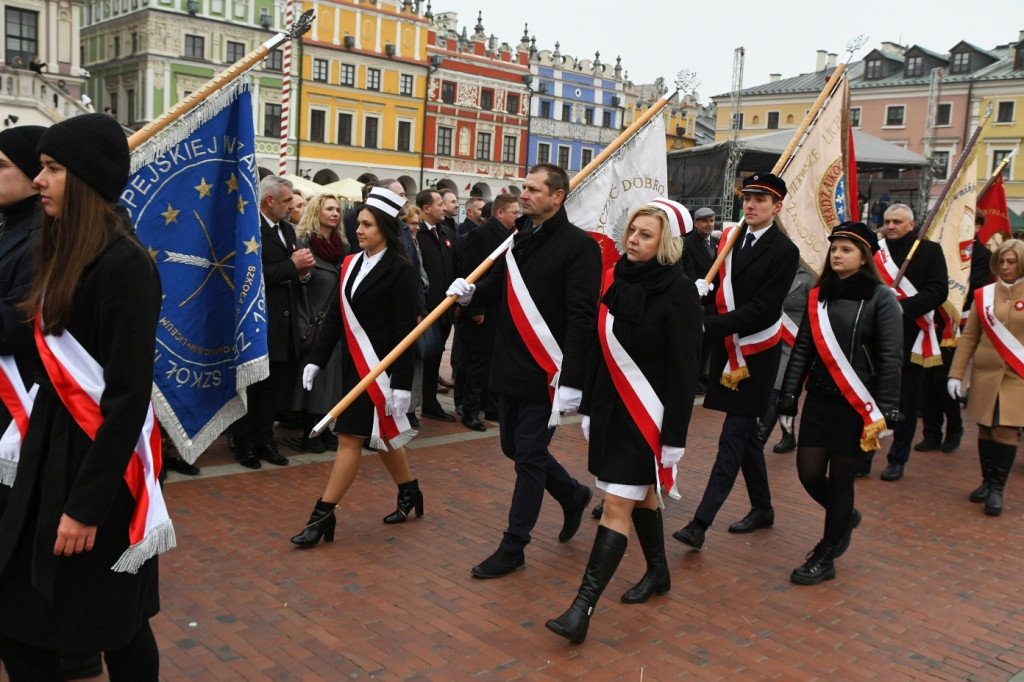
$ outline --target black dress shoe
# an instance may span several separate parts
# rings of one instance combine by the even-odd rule
[[[244,450],[236,453],[236,458],[239,464],[250,469],[260,469],[262,465],[254,451],[248,450]]]
[[[944,440],[940,448],[941,452],[946,453],[951,453],[955,451],[959,448],[962,435],[962,430],[955,431],[951,430],[948,431]]]
[[[604,500],[599,505],[595,506],[591,513],[593,518],[598,520],[602,518],[604,509]]]
[[[586,486],[581,486],[585,492],[584,498],[575,506],[568,509],[563,509],[564,518],[563,525],[558,537],[559,542],[565,543],[572,539],[577,532],[581,524],[583,515],[592,499],[593,494],[591,489]]]
[[[414,412],[410,412],[406,414],[406,416],[412,428],[420,428],[420,423],[418,418]]]
[[[471,572],[474,577],[484,579],[500,578],[511,573],[525,568],[525,560],[523,551],[510,553],[500,548],[481,564],[474,567]]]
[[[271,443],[258,451],[258,457],[276,466],[284,466],[288,464],[289,460],[278,452],[275,444]]]
[[[890,462],[881,475],[881,479],[885,481],[896,481],[903,477],[904,465],[901,463]]]
[[[181,474],[191,476],[198,476],[201,472],[197,466],[189,463],[180,456],[169,458],[167,461],[168,466],[175,471]]]
[[[780,440],[773,448],[773,453],[785,453],[794,450],[797,446],[797,442],[794,433],[784,430],[782,438]]]
[[[939,450],[942,444],[937,440],[927,437],[926,436],[923,440],[914,446],[914,451],[925,452]]]
[[[475,431],[482,432],[486,431],[487,429],[486,425],[475,415],[463,415],[461,419],[462,424],[468,428]]]
[[[456,422],[456,417],[439,409],[437,410],[421,409],[421,416],[427,418],[445,422]]]
[[[705,540],[706,529],[703,528],[694,521],[691,521],[688,525],[674,533],[672,537],[678,541],[694,549],[701,549]]]
[[[733,533],[749,533],[757,530],[771,527],[774,523],[774,510],[771,508],[760,508],[754,507],[742,520],[734,523],[728,528],[728,532]]]

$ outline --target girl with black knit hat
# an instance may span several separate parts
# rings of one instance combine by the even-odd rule
[[[88,114],[57,123],[44,133],[37,148],[43,168],[33,182],[39,190],[44,212],[31,290],[20,309],[33,326],[41,363],[36,372],[38,386],[23,437],[11,499],[0,522],[0,655],[12,680],[64,680],[57,650],[104,651],[110,680],[157,681],[160,657],[148,620],[159,611],[156,554],[174,545],[174,535],[155,476],[160,468],[159,434],[150,404],[156,329],[162,292],[153,260],[134,237],[129,223],[115,211],[115,203],[129,176],[129,149],[120,125],[108,116]]]

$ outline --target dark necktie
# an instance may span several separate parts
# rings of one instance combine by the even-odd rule
[[[737,255],[737,259],[738,263],[745,263],[749,257],[756,237],[751,233],[748,232],[744,241]]]

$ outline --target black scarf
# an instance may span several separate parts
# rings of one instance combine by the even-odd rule
[[[644,317],[646,300],[647,296],[665,291],[682,275],[682,270],[675,265],[660,265],[655,258],[643,263],[632,263],[625,257],[621,257],[614,267],[614,280],[601,300],[615,318],[638,324]]]
[[[863,271],[859,271],[842,280],[837,276],[831,277],[820,286],[819,301],[826,302],[833,299],[856,300],[866,300],[872,297],[877,286],[882,286],[877,282],[863,273]]]

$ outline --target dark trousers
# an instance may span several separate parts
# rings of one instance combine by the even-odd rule
[[[531,541],[530,534],[538,519],[545,490],[565,509],[578,504],[585,494],[584,489],[548,451],[555,428],[547,426],[551,410],[551,403],[529,401],[505,395],[499,395],[500,440],[503,453],[515,462],[516,481],[509,513],[509,523],[499,547],[508,552],[519,552]]]
[[[718,453],[702,499],[695,514],[695,519],[711,526],[719,510],[729,495],[735,483],[738,473],[742,470],[750,502],[752,507],[771,508],[772,504],[763,449],[759,437],[756,417],[748,417],[726,414],[720,436]]]
[[[925,368],[921,397],[921,409],[923,436],[927,439],[941,443],[943,439],[943,419],[946,419],[946,434],[960,435],[963,430],[960,403],[949,397],[946,384],[955,348],[941,347],[941,351],[943,362],[942,366]]]
[[[284,402],[282,395],[290,396],[295,378],[296,363],[289,361],[271,361],[269,376],[265,379],[247,387],[247,413],[235,423],[233,431],[237,451],[260,450],[273,443],[274,438],[273,429],[277,405]]]
[[[439,412],[443,411],[437,397],[439,371],[442,360],[442,354],[423,358],[422,403],[422,410],[429,412]]]
[[[905,417],[904,421],[896,423],[893,429],[893,441],[888,454],[888,460],[893,463],[904,463],[908,461],[917,425],[925,369],[920,365],[912,363],[905,363],[902,368],[900,395],[900,410]]]
[[[469,347],[466,337],[465,328],[466,324],[465,315],[461,315],[455,320],[452,350],[450,357],[450,362],[452,369],[452,377],[453,387],[452,392],[453,400],[456,406],[462,406],[464,401],[466,366]]]
[[[124,649],[103,652],[110,682],[157,682],[159,675],[159,652],[152,631],[147,621],[129,644]],[[36,647],[0,635],[0,657],[11,682],[64,682],[66,678],[62,670],[59,652]]]
[[[493,393],[487,388],[487,384],[493,353],[489,351],[484,352],[475,349],[463,354],[466,356],[462,406],[464,415],[477,416],[482,409],[485,413],[491,413],[497,410],[497,400]],[[468,346],[464,346],[464,351],[469,350]]]

